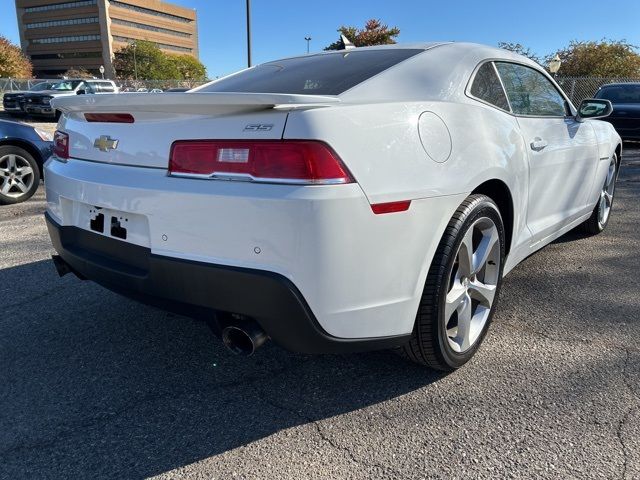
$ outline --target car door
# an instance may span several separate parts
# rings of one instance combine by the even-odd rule
[[[595,133],[590,124],[577,122],[571,112],[566,99],[548,78],[536,69],[516,63],[496,62],[496,66],[504,86],[513,113],[516,117],[527,148],[529,165],[529,185],[527,215],[527,224],[532,232],[534,243],[543,240],[584,213],[598,160],[598,152]]]

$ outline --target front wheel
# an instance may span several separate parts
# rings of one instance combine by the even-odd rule
[[[614,153],[610,160],[606,178],[603,186],[601,190],[599,199],[589,219],[580,226],[585,233],[593,235],[600,233],[605,229],[608,223],[613,205],[615,186],[618,174],[618,162],[617,155]]]
[[[464,365],[477,351],[490,325],[496,306],[501,283],[505,251],[505,236],[501,215],[495,203],[488,196],[475,194],[468,197],[457,210],[449,223],[441,240],[428,273],[411,340],[399,350],[401,354],[414,362],[440,370],[451,371]]]
[[[40,171],[37,163],[31,154],[25,150],[16,146],[6,145],[0,147],[0,205],[14,204],[22,202],[27,200],[32,197],[39,185],[40,179]]]

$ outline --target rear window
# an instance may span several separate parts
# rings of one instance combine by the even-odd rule
[[[98,92],[103,93],[114,93],[115,91],[114,87],[113,86],[110,82],[92,82],[95,90]]]
[[[596,97],[597,98],[609,100],[613,103],[640,103],[640,85],[620,85],[618,86],[605,87],[597,92]]]
[[[199,90],[201,92],[227,92],[338,95],[383,71],[425,50],[422,49],[381,49],[379,50],[344,50],[337,53],[314,55],[269,62],[217,81]]]

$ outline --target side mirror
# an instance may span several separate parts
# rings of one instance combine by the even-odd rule
[[[613,111],[613,106],[609,100],[599,99],[586,99],[581,102],[575,119],[580,122],[586,119],[603,118],[609,116]]]
[[[77,95],[81,95],[86,94],[86,90],[82,89],[78,90],[76,93]]]

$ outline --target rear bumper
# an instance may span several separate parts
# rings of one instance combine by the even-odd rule
[[[147,248],[107,237],[72,226],[61,226],[47,213],[45,219],[54,248],[74,273],[96,282],[109,289],[146,303],[187,314],[211,310],[241,314],[254,318],[273,340],[289,350],[305,353],[343,353],[396,347],[408,341],[409,335],[351,339],[334,337],[323,330],[297,287],[287,278],[274,272],[205,263],[154,254]]]

